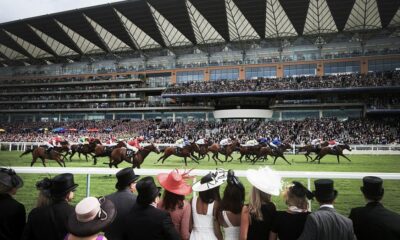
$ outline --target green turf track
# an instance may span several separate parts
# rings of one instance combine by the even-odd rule
[[[247,163],[239,163],[237,159],[239,155],[234,155],[234,161],[230,163],[218,164],[218,167],[222,167],[226,169],[236,169],[245,170],[249,168],[255,168],[266,165],[278,170],[287,171],[316,171],[363,172],[400,173],[400,156],[381,155],[377,156],[369,155],[350,155],[351,163],[344,159],[338,164],[335,157],[331,156],[324,158],[320,164],[311,164],[306,162],[303,155],[287,155],[288,160],[294,164],[290,166],[282,160],[277,161],[276,165],[272,165],[271,159],[264,163],[261,162],[254,165]],[[359,188],[361,184],[361,180],[335,180],[335,188],[340,192],[336,201],[336,208],[343,214],[348,215],[351,208],[365,204]],[[16,199],[24,203],[28,211],[35,206],[37,192],[35,188],[35,182],[48,175],[44,174],[40,175],[26,174],[22,175],[26,185],[16,194]],[[385,206],[394,211],[400,213],[400,181],[394,181],[385,180],[384,184],[385,190],[385,194],[383,202]],[[114,191],[114,187],[116,180],[114,176],[92,175],[91,188],[91,195],[96,196],[106,195]],[[19,158],[20,152],[16,152],[0,151],[0,166],[29,166],[31,159],[30,155]],[[155,164],[158,155],[151,154],[145,161],[141,168],[163,168],[167,169],[180,168],[185,168],[181,159],[177,157],[171,157],[166,160],[164,164]],[[76,182],[80,185],[76,193],[74,204],[85,196],[86,180],[86,175],[76,175]],[[187,168],[210,169],[215,169],[216,166],[214,161],[201,160],[199,165],[190,161]],[[93,161],[86,162],[83,157],[81,161],[76,155],[72,162],[66,162],[67,167],[93,167]],[[273,200],[279,209],[285,209],[284,203],[281,197],[274,197]],[[108,162],[108,158],[100,158],[96,167],[109,167],[102,162]],[[245,178],[241,178],[245,186],[247,196],[251,187]],[[59,165],[55,162],[48,159],[47,166],[56,167]],[[131,166],[127,163],[119,164],[119,168]],[[40,160],[33,167],[42,167]],[[315,201],[313,201],[313,210],[317,207]],[[300,181],[306,184],[306,179],[300,179]],[[284,179],[287,183],[293,179]],[[221,192],[223,191],[224,187],[222,187]]]

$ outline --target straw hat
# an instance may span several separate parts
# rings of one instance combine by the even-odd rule
[[[281,176],[279,176],[276,172],[272,170],[268,167],[263,167],[265,168],[259,168],[258,170],[250,169],[246,171],[246,176],[249,182],[255,187],[261,191],[269,194],[272,195],[278,196],[280,193],[282,187],[282,183]]]
[[[211,172],[201,178],[201,180],[197,182],[192,186],[192,190],[198,192],[200,192],[215,188],[223,184],[227,179],[227,175],[225,170],[223,169],[218,169],[213,173]]]
[[[103,197],[98,199],[94,197],[88,197],[83,199],[76,205],[75,209],[75,213],[69,217],[67,227],[69,232],[74,235],[80,237],[84,237],[93,235],[102,231],[106,227],[113,222],[116,216],[116,210],[114,204],[109,200]]]
[[[177,168],[169,173],[161,173],[157,175],[157,179],[162,187],[168,191],[174,193],[178,195],[187,195],[191,193],[192,191],[192,187],[186,182],[189,177],[187,172],[180,174]]]

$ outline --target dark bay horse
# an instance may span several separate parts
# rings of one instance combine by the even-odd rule
[[[36,148],[28,149],[21,154],[20,157],[21,157],[29,153],[32,153],[32,157],[31,168],[37,160],[39,158],[40,158],[44,167],[46,167],[45,163],[45,159],[54,160],[62,167],[66,167],[64,160],[61,158],[61,154],[57,151],[53,149],[52,149],[48,154],[46,149],[42,147],[34,147]]]
[[[205,159],[203,158],[207,157],[209,162],[210,158],[208,154],[208,149],[209,145],[207,144],[198,144],[198,148],[196,148],[195,147],[194,152],[198,153],[197,159],[200,160]]]
[[[185,166],[187,166],[187,158],[189,158],[193,161],[197,163],[199,163],[196,158],[193,154],[194,151],[199,151],[199,148],[197,144],[193,142],[194,143],[190,143],[190,145],[185,146],[179,151],[178,152],[177,147],[173,146],[165,148],[163,152],[165,153],[158,159],[156,163],[158,163],[161,159],[162,161],[162,165],[166,159],[172,155],[173,155],[184,158]]]
[[[157,146],[156,147],[153,143],[151,144],[146,146],[139,150],[138,151],[133,157],[129,157],[127,154],[127,149],[124,147],[115,148],[112,152],[110,156],[109,168],[110,167],[111,169],[114,165],[117,169],[119,164],[123,161],[125,161],[132,164],[132,168],[136,168],[134,167],[140,168],[141,165],[144,161],[147,156],[152,152],[159,154],[160,152]]]
[[[326,147],[328,146],[328,142],[326,141],[322,143],[321,142],[320,147],[317,147],[313,145],[309,144],[298,148],[298,152],[305,152],[305,156],[308,163],[308,160],[312,160],[312,157],[310,155],[312,152],[318,155],[322,147]]]
[[[109,157],[110,159],[112,151],[117,148],[126,147],[126,146],[125,142],[121,141],[120,141],[114,146],[107,146],[98,144],[95,146],[93,159],[95,164],[97,163],[97,157]]]
[[[99,139],[95,139],[95,140],[87,144],[79,145],[81,144],[75,144],[71,145],[71,154],[69,158],[70,161],[72,161],[72,157],[76,154],[74,153],[78,153],[80,159],[80,155],[82,154],[85,156],[87,163],[88,161],[87,155],[91,156],[93,158],[92,152],[93,154],[97,144],[101,144],[100,140]],[[95,164],[96,166],[97,162],[94,158],[94,166]]]
[[[277,149],[273,149],[270,147],[261,147],[258,154],[256,159],[252,162],[253,164],[262,157],[265,157],[269,155],[272,157],[274,157],[274,161],[273,164],[275,164],[277,159],[279,157],[283,159],[290,165],[292,164],[285,158],[284,153],[286,150],[291,148],[291,145],[288,143],[282,143]]]
[[[242,163],[242,159],[244,156],[246,160],[251,160],[253,161],[256,156],[257,158],[257,156],[259,152],[261,147],[262,147],[259,143],[258,145],[250,146],[245,146],[241,145],[239,148],[240,155],[239,159],[240,163]]]
[[[225,156],[225,162],[229,161],[228,160],[229,157],[230,159],[229,163],[230,162],[234,159],[233,158],[231,155],[233,152],[237,150],[240,145],[238,141],[239,140],[233,140],[231,144],[224,147],[222,147],[217,143],[215,143],[208,147],[208,149],[211,153],[212,151],[212,158],[215,162],[217,165],[217,160],[222,163],[224,162],[218,158],[218,155],[221,154]]]
[[[318,163],[320,163],[320,161],[324,156],[329,155],[333,155],[337,156],[337,160],[339,164],[340,162],[339,157],[341,156],[348,160],[350,163],[351,161],[351,160],[343,154],[343,150],[347,149],[345,150],[351,151],[351,147],[347,144],[340,144],[335,147],[337,148],[323,147],[317,155],[315,159],[310,162],[313,162],[317,160],[318,160]]]

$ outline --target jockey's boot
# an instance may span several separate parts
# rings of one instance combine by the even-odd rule
[[[133,156],[133,150],[128,149],[127,152],[127,157],[130,158]]]
[[[176,154],[180,154],[182,148],[181,147],[177,147],[176,152],[178,153]]]
[[[51,147],[50,147],[46,149],[46,152],[49,156],[53,148]]]

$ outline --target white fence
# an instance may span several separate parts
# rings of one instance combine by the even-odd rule
[[[344,153],[347,154],[365,154],[378,155],[382,154],[393,155],[400,155],[400,145],[386,145],[350,145],[352,152],[345,150]],[[5,150],[10,151],[15,150],[20,151],[24,151],[28,148],[32,148],[33,146],[42,145],[42,142],[0,142],[0,151]],[[155,144],[159,147],[177,146],[175,144]],[[293,148],[287,152],[294,154],[295,152],[295,147],[300,147],[300,145],[293,145]]]

